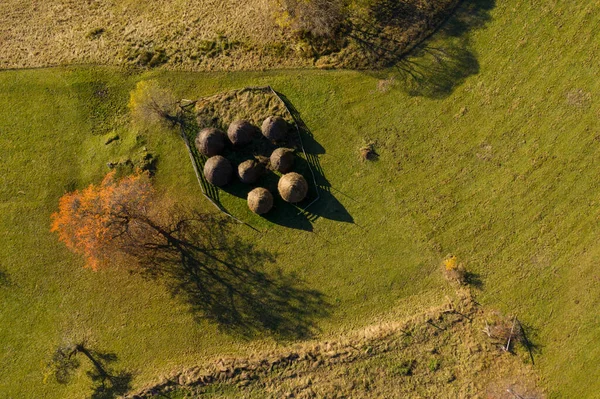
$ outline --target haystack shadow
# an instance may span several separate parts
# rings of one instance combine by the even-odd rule
[[[309,191],[306,199],[297,204],[290,204],[284,201],[276,195],[279,176],[269,170],[261,179],[259,184],[274,193],[275,200],[273,209],[263,217],[273,223],[290,228],[308,231],[313,231],[312,222],[321,217],[343,222],[354,223],[353,218],[345,208],[335,197],[331,192],[331,186],[325,177],[318,155],[325,153],[325,149],[318,143],[302,119],[300,114],[286,96],[267,87],[254,89],[271,91],[284,104],[294,123],[290,128],[292,138],[287,146],[295,148],[297,153],[294,170],[304,176],[309,184]],[[210,201],[221,211],[237,220],[222,203],[219,195],[221,190],[241,199],[246,199],[248,193],[252,187],[237,181],[234,177],[233,182],[224,187],[218,188],[209,183],[204,176],[202,171],[207,158],[198,152],[194,145],[189,147],[203,192]],[[198,124],[194,116],[187,114],[184,126],[185,135],[191,143],[199,130]],[[271,153],[263,153],[267,150],[272,150],[278,147],[271,144],[263,148],[260,155],[267,156]],[[225,156],[233,159],[239,156],[229,149]],[[234,162],[252,158],[247,154]],[[216,125],[221,124],[213,121]]]
[[[309,182],[309,192],[308,199],[297,206],[302,210],[301,214],[305,215],[310,222],[313,222],[320,217],[346,223],[354,223],[354,219],[347,210],[331,192],[332,187],[329,181],[325,178],[325,173],[320,163],[319,155],[325,154],[325,150],[323,146],[317,142],[312,133],[303,120],[299,112],[284,94],[276,92],[284,103],[291,114],[297,126],[305,158],[298,157],[297,161],[298,165],[298,169],[304,171],[303,173]]]

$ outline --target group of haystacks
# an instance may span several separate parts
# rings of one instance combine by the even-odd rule
[[[204,175],[207,181],[216,186],[222,187],[230,183],[234,173],[234,167],[230,160],[221,155],[227,144],[227,138],[235,150],[249,144],[256,139],[258,129],[249,122],[244,120],[239,120],[230,124],[227,133],[215,128],[206,128],[200,131],[195,141],[196,147],[200,153],[208,157],[204,167]],[[237,168],[237,175],[242,183],[254,185],[269,166],[271,170],[282,173],[277,186],[279,194],[285,202],[296,203],[302,201],[308,193],[308,183],[302,175],[291,171],[294,161],[294,151],[288,148],[279,147],[270,154],[268,166],[254,159],[250,159],[240,163]],[[270,116],[263,121],[261,128],[262,136],[274,144],[278,144],[286,142],[288,134],[288,126],[286,121],[278,116]],[[263,187],[257,187],[249,192],[247,199],[250,210],[257,214],[265,214],[273,207],[273,195],[269,190]]]

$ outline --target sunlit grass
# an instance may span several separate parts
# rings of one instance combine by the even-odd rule
[[[325,215],[310,223],[312,232],[263,223],[258,233],[240,225],[236,233],[277,255],[277,265],[326,295],[334,310],[329,318],[319,322],[325,336],[376,321],[399,306],[406,312],[440,302],[447,290],[439,265],[449,252],[484,281],[479,302],[517,315],[543,350],[534,356],[547,388],[557,397],[589,397],[598,390],[599,332],[597,310],[599,298],[597,260],[599,256],[598,157],[599,84],[595,61],[599,55],[598,18],[593,2],[545,5],[513,0],[495,6],[486,27],[469,33],[468,48],[476,57],[479,73],[469,76],[453,91],[432,98],[407,95],[401,76],[387,91],[377,90],[380,76],[344,71],[317,71],[215,74],[153,72],[140,75],[101,68],[80,68],[1,72],[0,79],[0,231],[2,240],[0,267],[11,283],[0,287],[1,392],[17,397],[75,397],[87,391],[89,383],[83,371],[69,387],[42,383],[42,365],[55,345],[70,334],[87,334],[100,349],[117,353],[120,366],[133,372],[139,385],[171,369],[222,354],[244,353],[269,344],[259,340],[250,342],[220,333],[215,325],[195,322],[184,304],[169,296],[162,286],[111,268],[95,273],[83,268],[83,260],[69,253],[49,231],[50,217],[62,193],[98,181],[108,171],[106,163],[145,146],[160,157],[156,179],[160,191],[208,210],[212,209],[202,196],[184,148],[177,135],[162,131],[135,133],[128,128],[123,110],[136,80],[152,77],[173,88],[178,96],[192,98],[244,86],[270,84],[291,100],[325,152],[319,158],[334,199],[315,209]],[[102,81],[113,106],[97,113],[95,87]],[[361,162],[359,148],[372,141],[381,158],[375,162]],[[242,200],[223,194],[223,202],[236,214],[250,217]],[[117,127],[122,140],[105,146],[106,129],[95,130],[94,124]],[[353,223],[333,220],[339,206],[352,216]]]

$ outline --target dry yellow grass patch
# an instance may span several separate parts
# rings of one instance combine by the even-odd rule
[[[135,397],[152,397],[158,392],[165,393],[177,390],[196,396],[207,392],[220,393],[224,397],[249,398],[257,397],[272,398],[358,397],[381,398],[401,397],[406,398],[475,398],[506,399],[520,397],[541,399],[545,396],[538,387],[539,379],[532,365],[522,361],[527,358],[526,348],[519,347],[512,353],[502,350],[505,342],[492,340],[482,330],[490,313],[476,304],[467,290],[461,290],[457,297],[440,306],[400,321],[384,322],[325,341],[311,341],[255,355],[249,358],[223,358],[189,369],[175,372],[162,378],[160,383],[141,389]]]
[[[34,0],[3,0],[0,5],[0,68],[42,67],[51,65],[85,63],[116,64],[125,63],[147,65],[151,62],[179,69],[255,69],[306,65],[307,60],[283,54],[285,50],[279,43],[285,42],[285,36],[273,23],[271,0],[250,0],[242,2],[234,0],[168,0],[159,2],[132,0],[56,0],[52,1]]]
[[[5,0],[0,3],[0,68],[42,67],[71,64],[102,64],[150,67],[162,66],[168,69],[187,70],[257,70],[313,66],[324,68],[352,68],[365,69],[387,67],[396,63],[417,43],[433,31],[453,9],[458,0],[408,0],[402,3],[391,0],[370,0],[364,3],[356,1],[348,10],[345,21],[340,21],[335,34],[325,39],[302,34],[292,27],[279,24],[282,7],[277,0],[165,0],[160,2],[147,0]]]

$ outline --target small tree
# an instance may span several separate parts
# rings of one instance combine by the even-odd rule
[[[118,241],[133,234],[138,235],[143,234],[147,229],[147,224],[143,222],[148,214],[153,190],[147,173],[137,172],[135,174],[118,179],[114,171],[107,174],[98,187],[93,184],[83,190],[65,194],[59,201],[59,211],[53,214],[51,231],[58,233],[60,240],[66,244],[69,249],[85,256],[88,266],[95,270],[105,261],[115,255],[118,248]]]
[[[288,26],[297,31],[308,33],[316,37],[333,37],[346,17],[346,6],[344,0],[280,0],[280,4],[282,13],[279,19],[280,25]]]
[[[137,83],[136,87],[130,94],[130,99],[128,104],[134,123],[161,122],[166,122],[172,125],[179,123],[178,112],[178,102],[171,92],[161,87],[156,80],[144,80]]]
[[[444,275],[448,280],[456,282],[462,285],[467,283],[467,273],[463,265],[458,262],[456,256],[452,255],[448,255],[443,262],[443,271]]]

